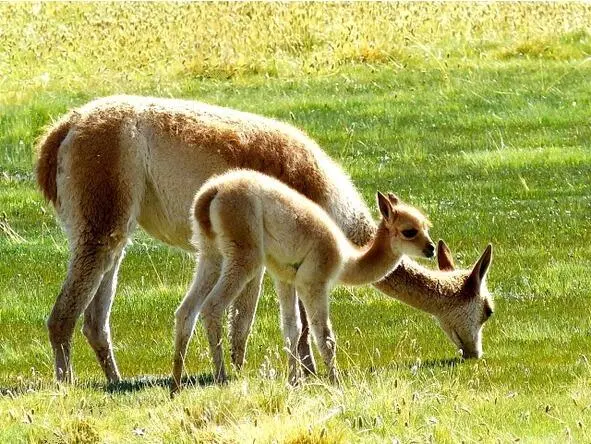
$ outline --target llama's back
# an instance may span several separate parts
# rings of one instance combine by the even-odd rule
[[[323,208],[301,194],[274,178],[253,170],[235,170],[208,180],[197,194],[192,212],[196,236],[194,240],[197,244],[201,242],[214,240],[217,235],[221,233],[230,238],[234,235],[229,231],[247,233],[243,237],[260,239],[263,244],[261,248],[266,254],[280,260],[294,263],[313,248],[321,248],[349,253],[353,247],[344,234]]]
[[[164,144],[172,145],[175,154],[167,154],[168,160],[182,159],[174,168],[183,179],[183,183],[194,183],[197,187],[211,176],[222,173],[229,168],[239,168],[255,170],[275,178],[309,198],[324,208],[331,218],[352,242],[358,245],[365,245],[372,238],[376,228],[366,205],[346,173],[310,138],[302,131],[286,123],[254,114],[194,101],[125,96],[102,99],[104,104],[130,102],[142,120],[155,127],[156,133],[165,134]],[[174,191],[176,196],[184,194],[186,190],[180,189]],[[176,135],[177,143],[170,143],[171,134]],[[179,150],[179,141],[190,150]],[[195,157],[193,163],[187,158],[192,152]],[[168,166],[163,174],[170,174]],[[188,168],[187,174],[182,173]]]
[[[65,126],[60,123],[47,133],[42,154],[38,168],[41,187],[49,200],[56,201],[55,177],[57,169],[56,161],[59,144],[69,130],[75,136],[84,134],[86,144],[96,142],[97,146],[79,153],[99,159],[107,159],[94,153],[100,146],[101,134],[92,135],[110,126],[119,138],[119,146],[109,148],[114,152],[137,150],[137,159],[145,162],[144,167],[135,162],[133,173],[145,189],[145,195],[139,205],[138,221],[149,233],[167,243],[188,249],[191,230],[187,216],[195,193],[208,178],[232,168],[244,168],[256,170],[278,179],[322,206],[341,229],[355,244],[366,244],[376,230],[366,206],[344,171],[325,154],[314,141],[293,126],[268,118],[217,106],[191,101],[129,96],[112,96],[93,101],[73,111],[76,121]],[[121,183],[130,183],[126,177]],[[105,165],[103,169],[109,171],[109,166]]]

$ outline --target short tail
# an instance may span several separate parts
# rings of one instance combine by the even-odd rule
[[[209,238],[213,239],[216,235],[213,231],[210,215],[210,207],[211,203],[218,193],[218,188],[215,186],[211,186],[202,192],[200,192],[196,199],[194,210],[194,215],[202,233]]]
[[[72,114],[68,114],[51,127],[39,141],[37,145],[38,159],[36,171],[37,182],[45,198],[57,207],[57,187],[56,183],[57,167],[57,160],[59,148],[65,138],[73,125]]]

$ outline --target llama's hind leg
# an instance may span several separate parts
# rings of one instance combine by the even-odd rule
[[[95,295],[105,273],[114,266],[117,256],[112,249],[105,246],[98,246],[94,243],[78,243],[72,247],[72,255],[66,279],[58,296],[47,322],[50,340],[54,353],[56,378],[60,381],[72,382],[73,374],[71,358],[71,343],[76,321]]]
[[[199,256],[196,273],[190,288],[175,314],[176,322],[175,345],[175,352],[173,362],[173,375],[171,389],[171,394],[176,393],[180,388],[183,369],[188,346],[190,340],[194,331],[195,325],[205,299],[217,281],[219,277],[221,266],[221,257],[213,252],[208,254],[203,253]]]
[[[316,366],[310,343],[310,338],[309,325],[305,308],[301,300],[298,297],[299,315],[302,328],[298,343],[298,356],[301,363],[304,375],[316,374]]]
[[[243,256],[240,263],[235,263],[231,260],[224,260],[219,280],[205,300],[201,311],[215,368],[214,380],[221,383],[225,382],[227,378],[223,359],[222,340],[222,336],[223,324],[222,326],[223,315],[226,309],[240,293],[251,279],[260,273],[262,268],[262,263],[255,261],[249,261]]]
[[[83,332],[91,346],[94,350],[98,360],[107,378],[110,383],[115,383],[120,381],[120,375],[114,356],[109,322],[112,304],[117,284],[117,277],[120,265],[124,255],[124,249],[119,252],[114,252],[114,265],[104,275],[97,291],[84,313],[84,321]]]
[[[299,316],[298,300],[296,294],[294,286],[277,280],[275,284],[276,291],[279,298],[282,323],[281,323],[286,347],[288,354],[289,381],[291,385],[296,384],[299,378],[298,359],[298,348],[300,336],[302,328]]]
[[[233,302],[229,312],[229,330],[231,346],[231,359],[236,369],[240,370],[244,363],[248,339],[256,311],[260,294],[264,269],[261,269],[259,274],[254,277],[251,281],[247,283],[240,295]]]
[[[60,145],[56,178],[59,217],[65,225],[70,242],[71,257],[67,276],[48,320],[49,338],[55,354],[56,374],[58,380],[70,380],[72,376],[70,349],[72,336],[76,321],[95,296],[106,273],[110,271],[118,261],[136,217],[143,194],[145,180],[141,166],[142,158],[136,149],[135,142],[125,136],[131,134],[123,128],[123,121],[104,112],[99,119],[81,119]],[[108,290],[113,285],[116,269],[105,280],[104,288],[94,308],[108,306],[113,292]],[[108,331],[108,310],[90,308],[88,318],[97,322],[97,328]],[[114,379],[117,373],[112,352],[108,352],[108,360],[101,359],[102,351],[99,356],[102,365],[112,360],[114,366],[109,366],[107,377]],[[104,340],[90,344],[96,349],[97,344],[104,351]],[[124,139],[128,145],[123,149],[122,144]]]
[[[329,318],[329,311],[328,286],[321,284],[313,284],[300,287],[298,292],[306,309],[310,326],[320,353],[327,367],[330,381],[334,383],[338,383],[338,378],[335,359],[336,355],[336,342]]]

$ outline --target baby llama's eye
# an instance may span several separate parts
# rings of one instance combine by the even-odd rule
[[[402,231],[403,236],[409,239],[413,238],[417,235],[418,231],[417,229],[407,229]]]

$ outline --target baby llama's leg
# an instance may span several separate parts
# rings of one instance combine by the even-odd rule
[[[189,341],[193,333],[198,315],[207,296],[218,280],[220,274],[221,264],[221,257],[212,248],[207,252],[202,252],[198,258],[197,269],[191,286],[175,314],[176,320],[176,328],[175,351],[173,365],[173,376],[171,390],[171,396],[180,389],[182,373]]]
[[[279,298],[282,322],[282,329],[286,348],[288,353],[289,383],[293,385],[296,384],[299,378],[298,363],[298,346],[302,328],[299,315],[298,302],[294,286],[277,280],[275,284],[276,291]]]
[[[242,254],[239,260],[232,258],[224,258],[220,278],[204,302],[202,309],[202,315],[215,368],[214,381],[221,383],[225,382],[227,378],[223,359],[222,340],[222,326],[223,315],[226,309],[243,290],[247,283],[260,273],[263,267],[260,255]]]
[[[264,267],[251,281],[247,283],[244,289],[234,301],[229,312],[229,331],[231,346],[231,356],[232,362],[238,371],[241,369],[244,363],[248,339],[251,329],[257,306],[260,295],[262,280],[264,273]]]
[[[335,360],[336,352],[336,341],[332,329],[329,317],[329,286],[325,283],[314,283],[298,287],[298,293],[306,309],[310,326],[320,353],[327,367],[330,381],[334,383],[338,383],[338,379]]]

